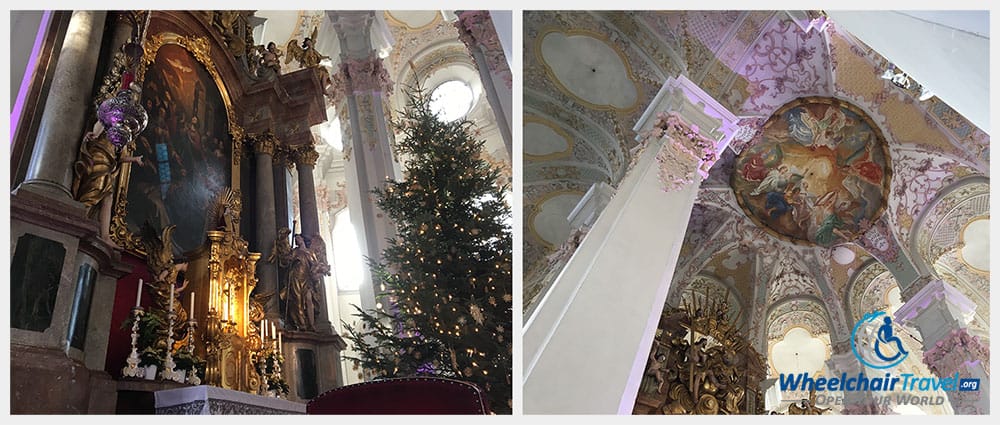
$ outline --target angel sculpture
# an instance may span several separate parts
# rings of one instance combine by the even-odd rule
[[[266,260],[269,263],[274,263],[277,259],[277,265],[283,268],[287,268],[291,257],[292,248],[289,242],[288,236],[291,234],[291,230],[286,227],[284,227],[278,230],[278,235],[272,246],[271,251]]]
[[[187,270],[187,263],[174,264],[174,259],[172,234],[176,227],[175,225],[166,226],[160,233],[147,221],[141,228],[141,238],[142,244],[147,253],[146,261],[153,279],[152,285],[156,294],[156,305],[165,311],[167,307],[169,285],[176,285],[178,274]],[[180,293],[187,287],[188,281],[185,277],[181,287],[174,289]]]
[[[300,66],[304,68],[314,67],[318,67],[323,59],[329,59],[329,57],[321,54],[315,49],[314,45],[318,32],[318,27],[314,27],[310,37],[306,37],[299,46],[298,39],[291,39],[286,46],[287,55],[285,59],[285,64],[291,63],[292,59],[297,60]]]
[[[314,280],[321,283],[323,280],[323,276],[331,276],[331,268],[327,260],[326,246],[325,242],[319,234],[314,234],[309,240],[308,247],[315,257],[316,261],[312,270]]]

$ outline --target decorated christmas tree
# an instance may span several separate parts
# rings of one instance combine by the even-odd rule
[[[374,378],[426,375],[448,377],[475,383],[487,394],[492,410],[497,413],[510,413],[512,393],[512,238],[509,207],[503,197],[509,186],[497,182],[502,172],[481,158],[484,141],[474,139],[473,123],[464,119],[443,123],[431,109],[429,96],[419,89],[410,93],[407,109],[395,124],[403,136],[397,143],[397,152],[405,161],[405,180],[388,180],[384,189],[374,190],[378,205],[396,225],[396,236],[389,241],[380,261],[371,263],[374,284],[382,291],[379,297],[380,310],[357,311],[362,324],[359,329],[347,328],[347,336],[358,355],[352,360]]]

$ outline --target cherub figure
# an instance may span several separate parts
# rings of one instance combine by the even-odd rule
[[[269,77],[279,75],[281,66],[280,58],[285,53],[272,41],[265,46],[261,45],[256,46],[257,54],[257,64],[256,73],[258,77]]]

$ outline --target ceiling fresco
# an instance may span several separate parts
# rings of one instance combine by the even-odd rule
[[[760,142],[742,152],[736,161],[731,184],[744,211],[757,223],[792,241],[810,243],[827,247],[855,239],[863,228],[862,221],[873,222],[884,209],[891,174],[883,137],[863,112],[848,104],[831,98],[802,98],[783,106],[765,123]]]

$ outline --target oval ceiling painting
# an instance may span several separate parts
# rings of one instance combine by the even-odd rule
[[[836,99],[812,97],[797,99],[784,106],[768,119],[757,143],[743,151],[737,159],[731,179],[731,185],[742,208],[756,223],[793,242],[830,246],[853,240],[884,211],[891,174],[885,141],[879,129],[865,113],[857,107]]]

